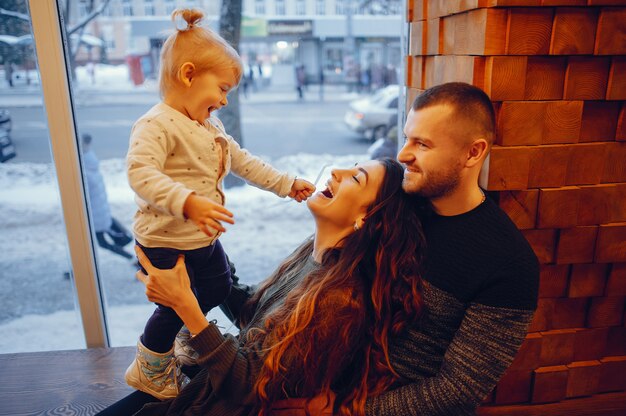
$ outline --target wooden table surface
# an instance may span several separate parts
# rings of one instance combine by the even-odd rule
[[[121,347],[119,348],[98,348],[81,350],[10,354],[0,354],[0,415],[14,416],[23,415],[92,415],[125,396],[133,391],[124,381],[124,372],[134,357],[135,347]]]

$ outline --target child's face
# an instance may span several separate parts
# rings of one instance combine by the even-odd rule
[[[188,116],[194,120],[203,123],[210,115],[214,111],[228,104],[227,95],[232,88],[236,85],[237,81],[233,70],[229,69],[219,69],[211,71],[205,71],[193,77],[185,95],[185,101],[184,106]]]

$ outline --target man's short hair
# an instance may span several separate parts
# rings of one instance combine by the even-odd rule
[[[447,104],[452,106],[456,115],[475,125],[479,134],[483,135],[490,145],[495,141],[495,112],[490,99],[484,91],[477,87],[466,83],[458,82],[450,82],[429,88],[416,97],[411,107],[415,111],[439,104]]]

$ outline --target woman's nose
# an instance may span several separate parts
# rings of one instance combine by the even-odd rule
[[[341,181],[341,178],[343,174],[344,170],[340,169],[332,169],[331,171],[331,175],[334,180],[338,182]]]

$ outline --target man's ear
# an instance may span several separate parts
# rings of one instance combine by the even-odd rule
[[[178,73],[178,79],[182,82],[184,86],[188,87],[192,85],[191,84],[195,74],[195,65],[190,62],[185,62],[180,66]]]
[[[473,141],[468,148],[466,167],[472,167],[478,164],[482,163],[487,154],[489,150],[489,144],[486,139],[482,138],[482,137]]]

